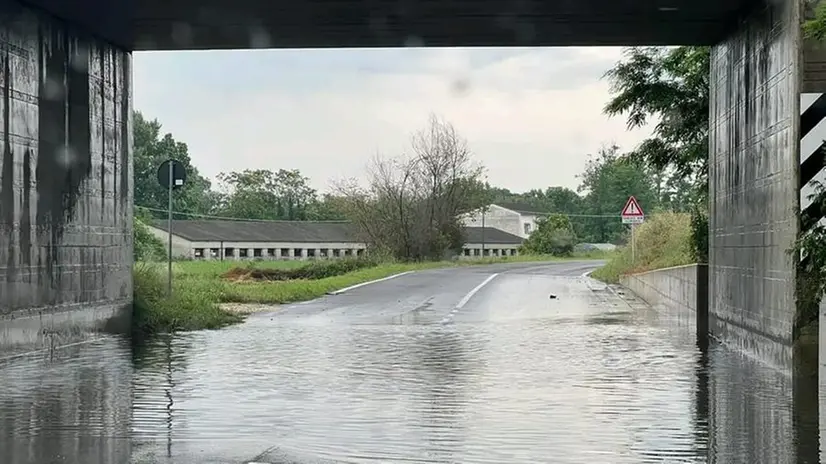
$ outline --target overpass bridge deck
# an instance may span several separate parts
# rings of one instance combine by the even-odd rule
[[[707,45],[717,43],[734,27],[743,10],[756,2],[752,0],[430,0],[299,0],[288,2],[257,0],[27,0],[32,4],[73,23],[82,25],[99,37],[129,50],[169,50],[216,49],[438,46]]]

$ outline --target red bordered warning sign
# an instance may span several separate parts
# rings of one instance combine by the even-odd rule
[[[625,224],[639,224],[644,222],[644,212],[639,203],[634,196],[630,196],[621,212],[622,222]]]

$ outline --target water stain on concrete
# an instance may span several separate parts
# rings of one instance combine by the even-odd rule
[[[88,71],[79,66],[71,66],[75,61],[89,58],[83,53],[78,53],[77,39],[70,38],[68,32],[49,27],[47,32],[40,33],[41,51],[43,55],[39,71],[40,85],[38,100],[39,107],[38,136],[39,152],[37,160],[36,175],[38,199],[37,210],[37,224],[48,232],[48,252],[46,262],[47,271],[54,284],[59,286],[60,275],[54,271],[59,263],[58,247],[62,240],[67,222],[73,218],[82,183],[91,174],[91,163],[89,121],[89,84]]]
[[[11,81],[10,77],[10,55],[7,50],[2,59],[2,65],[6,83],[3,87],[3,149],[2,172],[0,176],[0,221],[2,221],[3,232],[8,234],[6,273],[6,281],[11,283],[16,273],[16,266],[14,242],[12,235],[15,221],[14,186],[14,159],[11,145],[10,120]]]

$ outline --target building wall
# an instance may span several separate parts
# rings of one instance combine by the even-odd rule
[[[316,243],[298,242],[234,242],[230,241],[194,242],[173,234],[172,237],[173,257],[187,259],[200,259],[195,254],[195,249],[201,249],[205,251],[203,259],[220,259],[221,251],[236,250],[230,257],[225,254],[224,259],[255,259],[253,250],[262,250],[261,259],[308,259],[313,257],[320,258],[319,250],[329,250],[329,257],[334,257],[331,250],[340,250],[339,257],[346,257],[345,250],[349,250],[352,255],[356,255],[359,250],[366,250],[367,246],[363,243],[341,242]],[[150,232],[168,247],[168,232],[151,226],[147,226]],[[209,250],[219,250],[219,256],[215,258],[210,258]],[[279,256],[282,249],[290,249],[290,256],[286,257]],[[267,250],[273,249],[279,254],[275,257],[267,256]],[[248,256],[244,257],[239,256],[239,250],[248,250]],[[309,250],[314,250],[314,253],[309,253]],[[298,254],[295,250],[301,250]]]
[[[710,103],[710,238],[710,312],[712,316],[712,332],[725,340],[751,350],[761,351],[774,341],[786,346],[791,342],[795,305],[795,274],[793,258],[786,252],[795,240],[798,226],[795,209],[798,205],[798,140],[799,4],[797,0],[769,1],[749,13],[730,36],[712,49]]]
[[[521,227],[521,234],[518,235],[526,239],[533,231],[535,231],[537,227],[537,216],[533,215],[525,215],[520,215]],[[527,233],[525,230],[525,225],[530,225],[530,229]]]
[[[191,257],[198,259],[193,250],[198,249],[202,250],[206,259],[220,259],[222,252],[225,259],[291,259],[338,258],[358,255],[366,250],[366,244],[346,242],[320,242],[316,243],[298,242],[191,242],[192,252]],[[217,258],[211,258],[210,250],[217,250],[218,254]],[[262,256],[255,256],[256,249]],[[247,251],[244,257],[242,250]],[[269,255],[270,250],[275,255]],[[287,252],[285,257],[283,251]]]
[[[173,248],[173,257],[181,259],[217,259],[210,257],[210,250],[219,250],[219,257],[222,251],[233,250],[248,250],[248,256],[240,257],[237,251],[230,256],[225,255],[224,259],[256,259],[252,250],[262,250],[261,259],[290,259],[333,258],[332,250],[339,250],[339,257],[345,257],[345,250],[349,250],[352,255],[356,255],[361,250],[366,250],[367,246],[363,243],[336,242],[322,243],[287,242],[232,242],[228,241],[206,242],[193,242],[173,234],[172,238]],[[485,256],[496,257],[517,256],[519,244],[485,244],[486,254],[482,254],[482,243],[469,243],[464,246],[463,253],[457,258],[462,259],[481,258]],[[150,232],[168,246],[168,235],[166,231],[148,225]],[[282,249],[290,249],[290,256],[284,257],[279,254]],[[195,255],[195,249],[204,250],[204,258],[200,258]],[[267,250],[275,249],[278,255],[274,257],[267,255]],[[328,255],[323,257],[320,253],[321,250],[328,250]],[[309,250],[315,250],[311,257]],[[302,251],[296,255],[296,250]]]
[[[178,258],[189,259],[193,257],[193,243],[181,237],[173,234],[172,237],[172,253],[174,258]],[[147,225],[147,229],[157,238],[162,241],[168,250],[169,236],[168,232],[148,225]]]
[[[132,229],[131,101],[131,55],[86,35],[80,35],[55,19],[34,12],[11,0],[0,4],[0,42],[0,117],[3,148],[0,157],[0,356],[9,349],[52,342],[54,337],[85,336],[102,327],[103,321],[118,315],[128,317],[131,299]]]
[[[531,230],[536,230],[536,216],[524,216],[516,212],[492,204],[489,209],[485,214],[484,221],[485,227],[494,228],[525,238],[529,235],[524,232],[524,224],[527,223],[531,224]],[[462,218],[463,225],[471,227],[482,227],[482,215],[479,211]]]
[[[486,243],[484,247],[485,250],[483,254],[482,243],[466,243],[463,247],[462,254],[457,258],[462,259],[477,259],[487,257],[499,257],[518,256],[519,254],[518,250],[520,246],[519,244],[488,244]]]

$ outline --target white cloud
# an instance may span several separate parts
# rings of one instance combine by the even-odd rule
[[[415,50],[406,61],[404,51],[345,51],[359,59],[355,68],[340,59],[331,63],[321,58],[332,56],[333,51],[258,52],[235,55],[200,56],[194,63],[176,70],[174,56],[136,55],[135,107],[158,119],[179,139],[188,143],[194,160],[204,173],[213,176],[221,171],[250,168],[297,168],[310,177],[318,188],[325,188],[330,178],[362,176],[365,163],[377,152],[392,155],[405,149],[410,133],[422,127],[431,111],[448,120],[467,138],[479,161],[488,166],[490,182],[516,190],[560,185],[574,187],[588,153],[613,140],[626,148],[635,145],[644,134],[626,132],[622,118],[608,120],[601,111],[608,98],[607,83],[599,78],[620,57],[617,49],[566,49],[517,49],[509,53],[498,50],[446,49]],[[175,72],[173,80],[156,77]],[[219,60],[232,61],[222,69]]]

